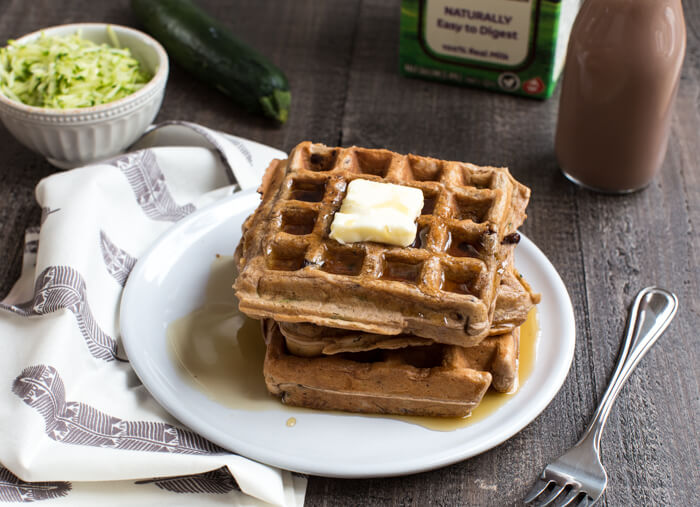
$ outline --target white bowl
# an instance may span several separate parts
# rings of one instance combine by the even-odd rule
[[[6,127],[22,144],[43,155],[54,165],[60,168],[71,168],[116,155],[135,141],[147,128],[158,113],[163,97],[169,70],[167,54],[161,45],[151,37],[137,30],[126,27],[101,23],[79,23],[53,27],[34,32],[17,39],[20,44],[36,39],[43,33],[50,36],[60,36],[72,34],[80,30],[83,38],[99,43],[110,43],[107,33],[107,26],[111,26],[121,45],[129,48],[132,54],[154,77],[139,90],[128,96],[112,102],[91,107],[68,109],[53,109],[30,106],[12,100],[0,93],[0,118]]]

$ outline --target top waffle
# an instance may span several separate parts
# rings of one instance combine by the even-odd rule
[[[378,349],[396,349],[406,347],[424,346],[434,344],[434,340],[405,334],[391,335],[383,335],[318,326],[310,323],[295,323],[283,322],[277,324],[285,338],[288,351],[297,356],[331,355],[346,352],[361,352]],[[511,332],[525,322],[530,311],[540,300],[539,294],[532,293],[529,285],[518,272],[511,268],[502,278],[497,294],[494,318],[488,336],[496,336]],[[479,345],[484,345],[484,340]]]
[[[318,325],[384,334],[410,333],[445,343],[466,346],[477,344],[488,333],[493,315],[496,290],[518,237],[515,231],[524,219],[530,190],[513,179],[507,169],[488,167],[362,148],[335,148],[304,142],[297,146],[286,161],[274,161],[268,169],[261,189],[264,200],[244,225],[244,235],[237,251],[239,274],[234,287],[243,312],[258,318],[268,317],[283,322],[310,322]],[[347,184],[357,178],[406,185],[422,189],[425,204],[418,222],[418,233],[412,246],[404,248],[369,242],[342,245],[328,237],[334,213],[340,208]]]

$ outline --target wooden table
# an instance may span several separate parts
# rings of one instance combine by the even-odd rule
[[[198,1],[286,71],[294,93],[290,121],[280,129],[241,111],[221,94],[193,79],[174,64],[159,120],[186,119],[288,150],[305,138],[331,145],[359,145],[492,165],[504,165],[533,190],[524,232],[541,248],[561,274],[573,301],[577,326],[576,356],[564,386],[548,408],[519,434],[487,453],[436,471],[398,478],[362,480],[310,478],[307,505],[517,505],[544,465],[572,445],[586,425],[615,365],[627,308],[638,289],[653,284],[675,291],[680,300],[680,312],[668,331],[633,374],[614,407],[602,443],[603,462],[611,479],[602,505],[698,505],[700,501],[700,390],[698,332],[700,325],[700,235],[700,100],[700,3],[685,1],[688,47],[667,157],[660,175],[646,190],[623,197],[602,196],[574,187],[560,174],[552,151],[558,96],[544,102],[400,77],[398,70],[398,2],[371,0],[304,1],[242,0],[202,0]],[[32,192],[39,179],[56,171],[44,159],[20,145],[0,126],[2,164],[0,190],[0,295],[5,295],[19,274],[24,229],[39,223],[40,213]],[[4,40],[47,26],[80,21],[102,21],[138,27],[126,0],[95,2],[88,0],[1,0],[0,5],[0,39]]]

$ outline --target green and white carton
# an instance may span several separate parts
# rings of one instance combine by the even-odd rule
[[[403,75],[487,88],[508,93],[543,99],[550,97],[563,67],[571,27],[582,0],[402,0],[400,30],[400,68]]]

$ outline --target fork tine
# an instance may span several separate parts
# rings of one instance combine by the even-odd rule
[[[536,498],[547,488],[552,481],[545,480],[541,478],[539,478],[527,495],[523,501],[527,504],[532,502]]]
[[[545,507],[549,505],[563,492],[566,487],[566,484],[563,485],[556,483],[554,489],[550,492],[538,503],[538,507]]]
[[[580,489],[572,488],[568,493],[561,501],[558,507],[564,507],[571,506],[575,505],[575,501],[582,493]]]
[[[598,496],[594,498],[589,495],[586,495],[586,498],[589,502],[588,506],[591,507],[597,503],[603,495],[603,494],[602,490],[598,495]]]
[[[588,495],[584,495],[583,497],[578,504],[577,507],[589,507],[593,505],[594,501],[592,503],[591,500],[592,500]]]

